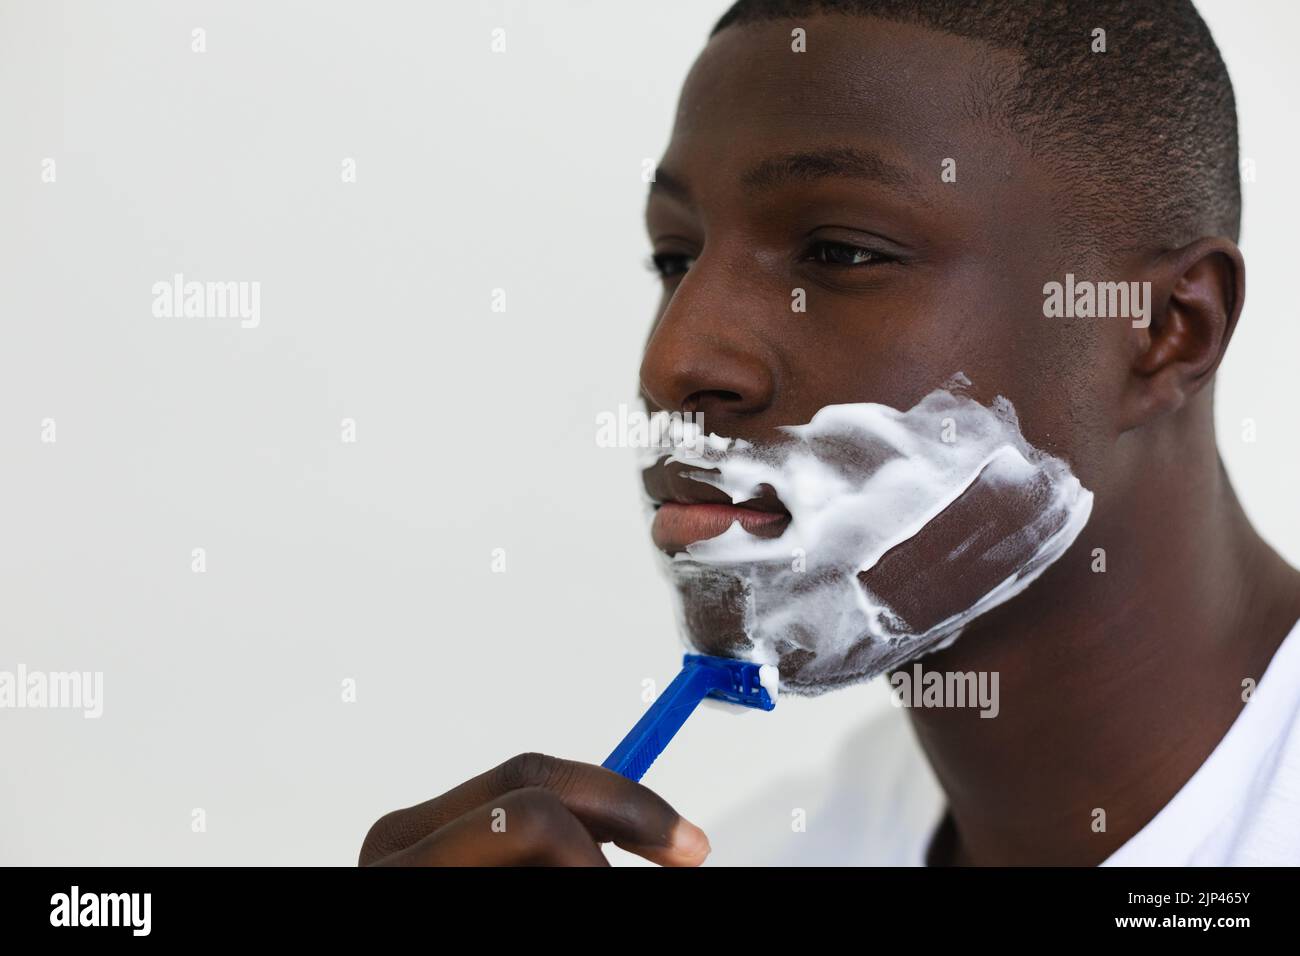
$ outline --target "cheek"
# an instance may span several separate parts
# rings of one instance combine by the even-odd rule
[[[999,394],[1018,397],[1033,393],[1033,385],[1051,381],[1042,339],[1048,330],[1042,325],[1041,296],[1035,297],[1032,289],[1004,290],[977,285],[962,270],[940,277],[937,270],[918,266],[916,273],[883,281],[878,290],[851,295],[811,291],[809,313],[797,324],[788,324],[780,348],[788,364],[784,377],[788,386],[802,398],[798,411],[804,421],[827,403],[878,402],[909,409],[956,372],[963,372],[973,381],[972,396],[987,404]]]
[[[1115,426],[1126,381],[1126,365],[1107,356],[1108,343],[1094,330],[1057,327],[1036,336],[1026,336],[1026,343],[1013,353],[1015,361],[1006,363],[996,372],[996,390],[1012,402],[1018,414],[1023,437],[1033,446],[1065,461],[1086,486],[1100,492],[1107,484],[1107,463],[1111,458],[1118,433]]]
[[[1036,267],[1023,269],[1034,278],[1012,278],[993,289],[985,283],[947,289],[919,325],[924,331],[905,357],[910,382],[918,368],[932,368],[937,355],[939,368],[961,369],[972,381],[970,396],[987,406],[1003,395],[1014,407],[1023,436],[1031,446],[1065,460],[1088,488],[1105,483],[1099,466],[1110,456],[1116,434],[1115,425],[1128,374],[1123,327],[1099,324],[1097,320],[1066,320],[1044,316],[1042,287]]]

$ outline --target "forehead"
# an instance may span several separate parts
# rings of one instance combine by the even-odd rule
[[[668,170],[684,169],[707,156],[710,170],[738,175],[756,156],[813,145],[840,144],[866,147],[889,162],[913,170],[922,181],[940,182],[941,163],[949,157],[966,166],[970,176],[1004,181],[1018,157],[988,118],[990,87],[1015,78],[1015,58],[986,44],[920,27],[864,17],[821,15],[731,26],[712,38],[693,66],[681,93],[672,138],[662,164]],[[793,30],[803,29],[806,52],[795,52]]]

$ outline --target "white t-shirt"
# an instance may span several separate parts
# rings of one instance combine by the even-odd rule
[[[708,865],[825,865],[922,866],[931,841],[946,812],[946,800],[917,741],[904,709],[888,706],[855,731],[827,770],[812,780],[806,773],[780,780],[708,830],[713,847]],[[1180,791],[1135,835],[1100,865],[1300,865],[1300,625],[1298,621],[1276,651],[1248,702],[1210,756]],[[806,808],[806,830],[791,832],[792,807]]]

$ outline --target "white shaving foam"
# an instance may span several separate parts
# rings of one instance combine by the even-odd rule
[[[759,496],[761,485],[770,485],[792,516],[780,538],[756,538],[734,522],[723,534],[694,544],[663,562],[677,598],[679,628],[685,644],[698,652],[702,635],[692,634],[681,594],[741,595],[744,634],[751,646],[735,650],[734,657],[777,666],[783,656],[797,651],[802,663],[792,682],[781,674],[781,688],[809,696],[872,677],[953,642],[971,620],[1019,594],[1071,545],[1089,518],[1093,498],[1063,461],[1029,446],[1010,402],[999,396],[989,408],[961,392],[971,384],[961,373],[906,412],[873,402],[822,407],[808,424],[782,428],[789,438],[767,448],[696,431],[667,460],[717,472],[692,472],[690,476],[724,490],[736,504]],[[915,536],[978,481],[1033,499],[1033,519],[997,534],[995,566],[1016,570],[994,581],[968,607],[924,628],[909,622],[883,595],[872,593],[857,577]],[[970,544],[967,540],[947,557],[951,562]]]

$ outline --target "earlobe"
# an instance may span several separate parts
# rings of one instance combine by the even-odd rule
[[[1125,428],[1133,428],[1158,415],[1177,410],[1209,382],[1222,359],[1242,309],[1245,287],[1245,262],[1236,244],[1227,238],[1205,238],[1160,256],[1148,272],[1150,284],[1149,321],[1145,328],[1135,321],[1132,331],[1135,350]]]

